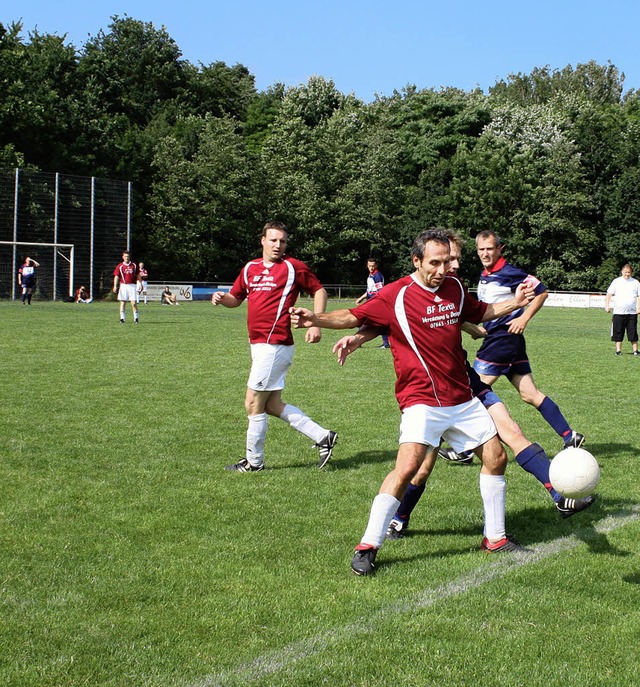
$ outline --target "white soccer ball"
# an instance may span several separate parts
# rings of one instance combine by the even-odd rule
[[[591,453],[581,448],[569,447],[559,452],[551,462],[549,472],[550,481],[553,488],[564,497],[576,499],[589,495],[596,489],[600,479],[600,469],[597,461]]]

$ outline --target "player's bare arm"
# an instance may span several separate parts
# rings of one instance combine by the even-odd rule
[[[462,325],[462,330],[471,336],[475,340],[482,338],[484,338],[487,334],[486,330],[482,327],[473,323],[469,322],[464,322]]]
[[[320,314],[326,312],[327,298],[327,293],[324,288],[317,291],[314,295],[314,313]],[[305,334],[305,341],[308,343],[316,343],[320,341],[322,336],[320,327],[310,327]]]
[[[333,311],[329,313],[315,313],[305,308],[294,307],[290,309],[292,326],[295,328],[303,328],[318,327],[332,329],[345,329],[354,328],[360,325],[360,321],[347,309]]]
[[[242,300],[236,298],[227,292],[218,291],[213,294],[211,301],[214,306],[216,306],[220,304],[226,307],[230,308],[234,308],[239,306],[242,302]]]
[[[337,360],[340,365],[344,365],[348,356],[359,348],[365,343],[374,339],[379,335],[379,331],[373,328],[363,327],[354,335],[348,335],[341,338],[333,347],[332,352],[337,354]]]
[[[526,280],[517,286],[514,298],[509,300],[498,303],[488,304],[484,316],[481,321],[484,322],[501,317],[529,304],[535,297],[534,286],[526,281]]]
[[[524,331],[528,323],[533,317],[542,307],[548,296],[548,292],[546,291],[534,297],[521,316],[512,320],[509,327],[509,332],[513,334],[522,334]]]

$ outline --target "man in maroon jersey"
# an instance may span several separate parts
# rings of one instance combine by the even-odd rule
[[[376,297],[353,309],[320,314],[300,308],[292,309],[292,321],[295,327],[319,326],[336,329],[364,326],[382,328],[388,332],[396,373],[396,396],[402,413],[399,448],[395,468],[384,480],[379,493],[374,499],[367,528],[353,558],[352,569],[358,576],[374,573],[376,555],[383,542],[390,522],[410,481],[420,467],[430,447],[437,447],[442,436],[458,453],[474,448],[482,462],[480,488],[483,499],[485,523],[481,548],[491,552],[522,551],[522,547],[505,533],[506,466],[507,456],[497,437],[495,426],[489,414],[470,389],[461,337],[461,326],[464,321],[479,323],[512,311],[528,302],[533,296],[532,289],[521,284],[512,300],[490,305],[477,301],[457,278],[450,274],[450,247],[448,235],[441,230],[430,230],[419,235],[413,243],[412,259],[416,272],[382,288]]]
[[[120,311],[120,323],[125,324],[126,301],[131,303],[135,324],[139,324],[139,319],[137,299],[137,284],[139,273],[137,264],[131,261],[131,254],[126,250],[122,255],[122,262],[117,265],[113,273],[114,277],[113,292],[118,294],[118,298]]]
[[[291,330],[290,312],[300,292],[305,292],[314,298],[314,312],[323,313],[326,307],[327,295],[321,283],[303,262],[286,255],[288,235],[286,226],[280,222],[268,222],[263,229],[261,241],[263,252],[261,257],[246,264],[229,292],[215,292],[212,297],[212,304],[233,308],[248,300],[248,326],[252,363],[245,400],[249,423],[247,434],[245,458],[234,464],[228,465],[224,469],[242,472],[257,472],[264,468],[264,449],[269,415],[278,417],[314,441],[319,453],[319,468],[324,467],[331,457],[337,438],[337,433],[320,426],[296,407],[285,403],[282,398],[286,375],[293,359],[294,342]],[[304,339],[309,343],[320,342],[321,332],[318,327],[310,327]]]

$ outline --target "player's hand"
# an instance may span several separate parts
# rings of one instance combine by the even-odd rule
[[[520,284],[519,284],[516,290],[515,295],[516,300],[523,306],[528,304],[530,302],[536,297],[535,290],[535,284],[526,279]]]
[[[211,300],[212,304],[216,306],[221,303],[222,300],[225,294],[225,292],[218,291],[218,292],[213,293]]]
[[[348,356],[360,347],[361,343],[361,339],[353,335],[348,335],[341,338],[333,347],[332,352],[336,354],[338,363],[342,366],[344,365]]]
[[[307,330],[305,337],[305,341],[308,343],[318,343],[321,339],[322,335],[320,327],[312,327]]]
[[[514,334],[522,334],[526,327],[528,321],[525,317],[520,317],[512,320],[509,325],[509,333]]]
[[[294,328],[309,328],[314,327],[314,313],[306,308],[296,307],[290,308],[291,322]]]

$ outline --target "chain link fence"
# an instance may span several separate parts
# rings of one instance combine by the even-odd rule
[[[82,284],[90,290],[92,296],[99,297],[111,289],[113,268],[121,259],[122,250],[129,250],[131,235],[132,189],[131,182],[17,169],[0,169],[0,298],[15,298],[19,295],[17,272],[27,255],[40,262],[35,290],[35,298],[50,300],[63,300],[72,296],[74,290]]]

